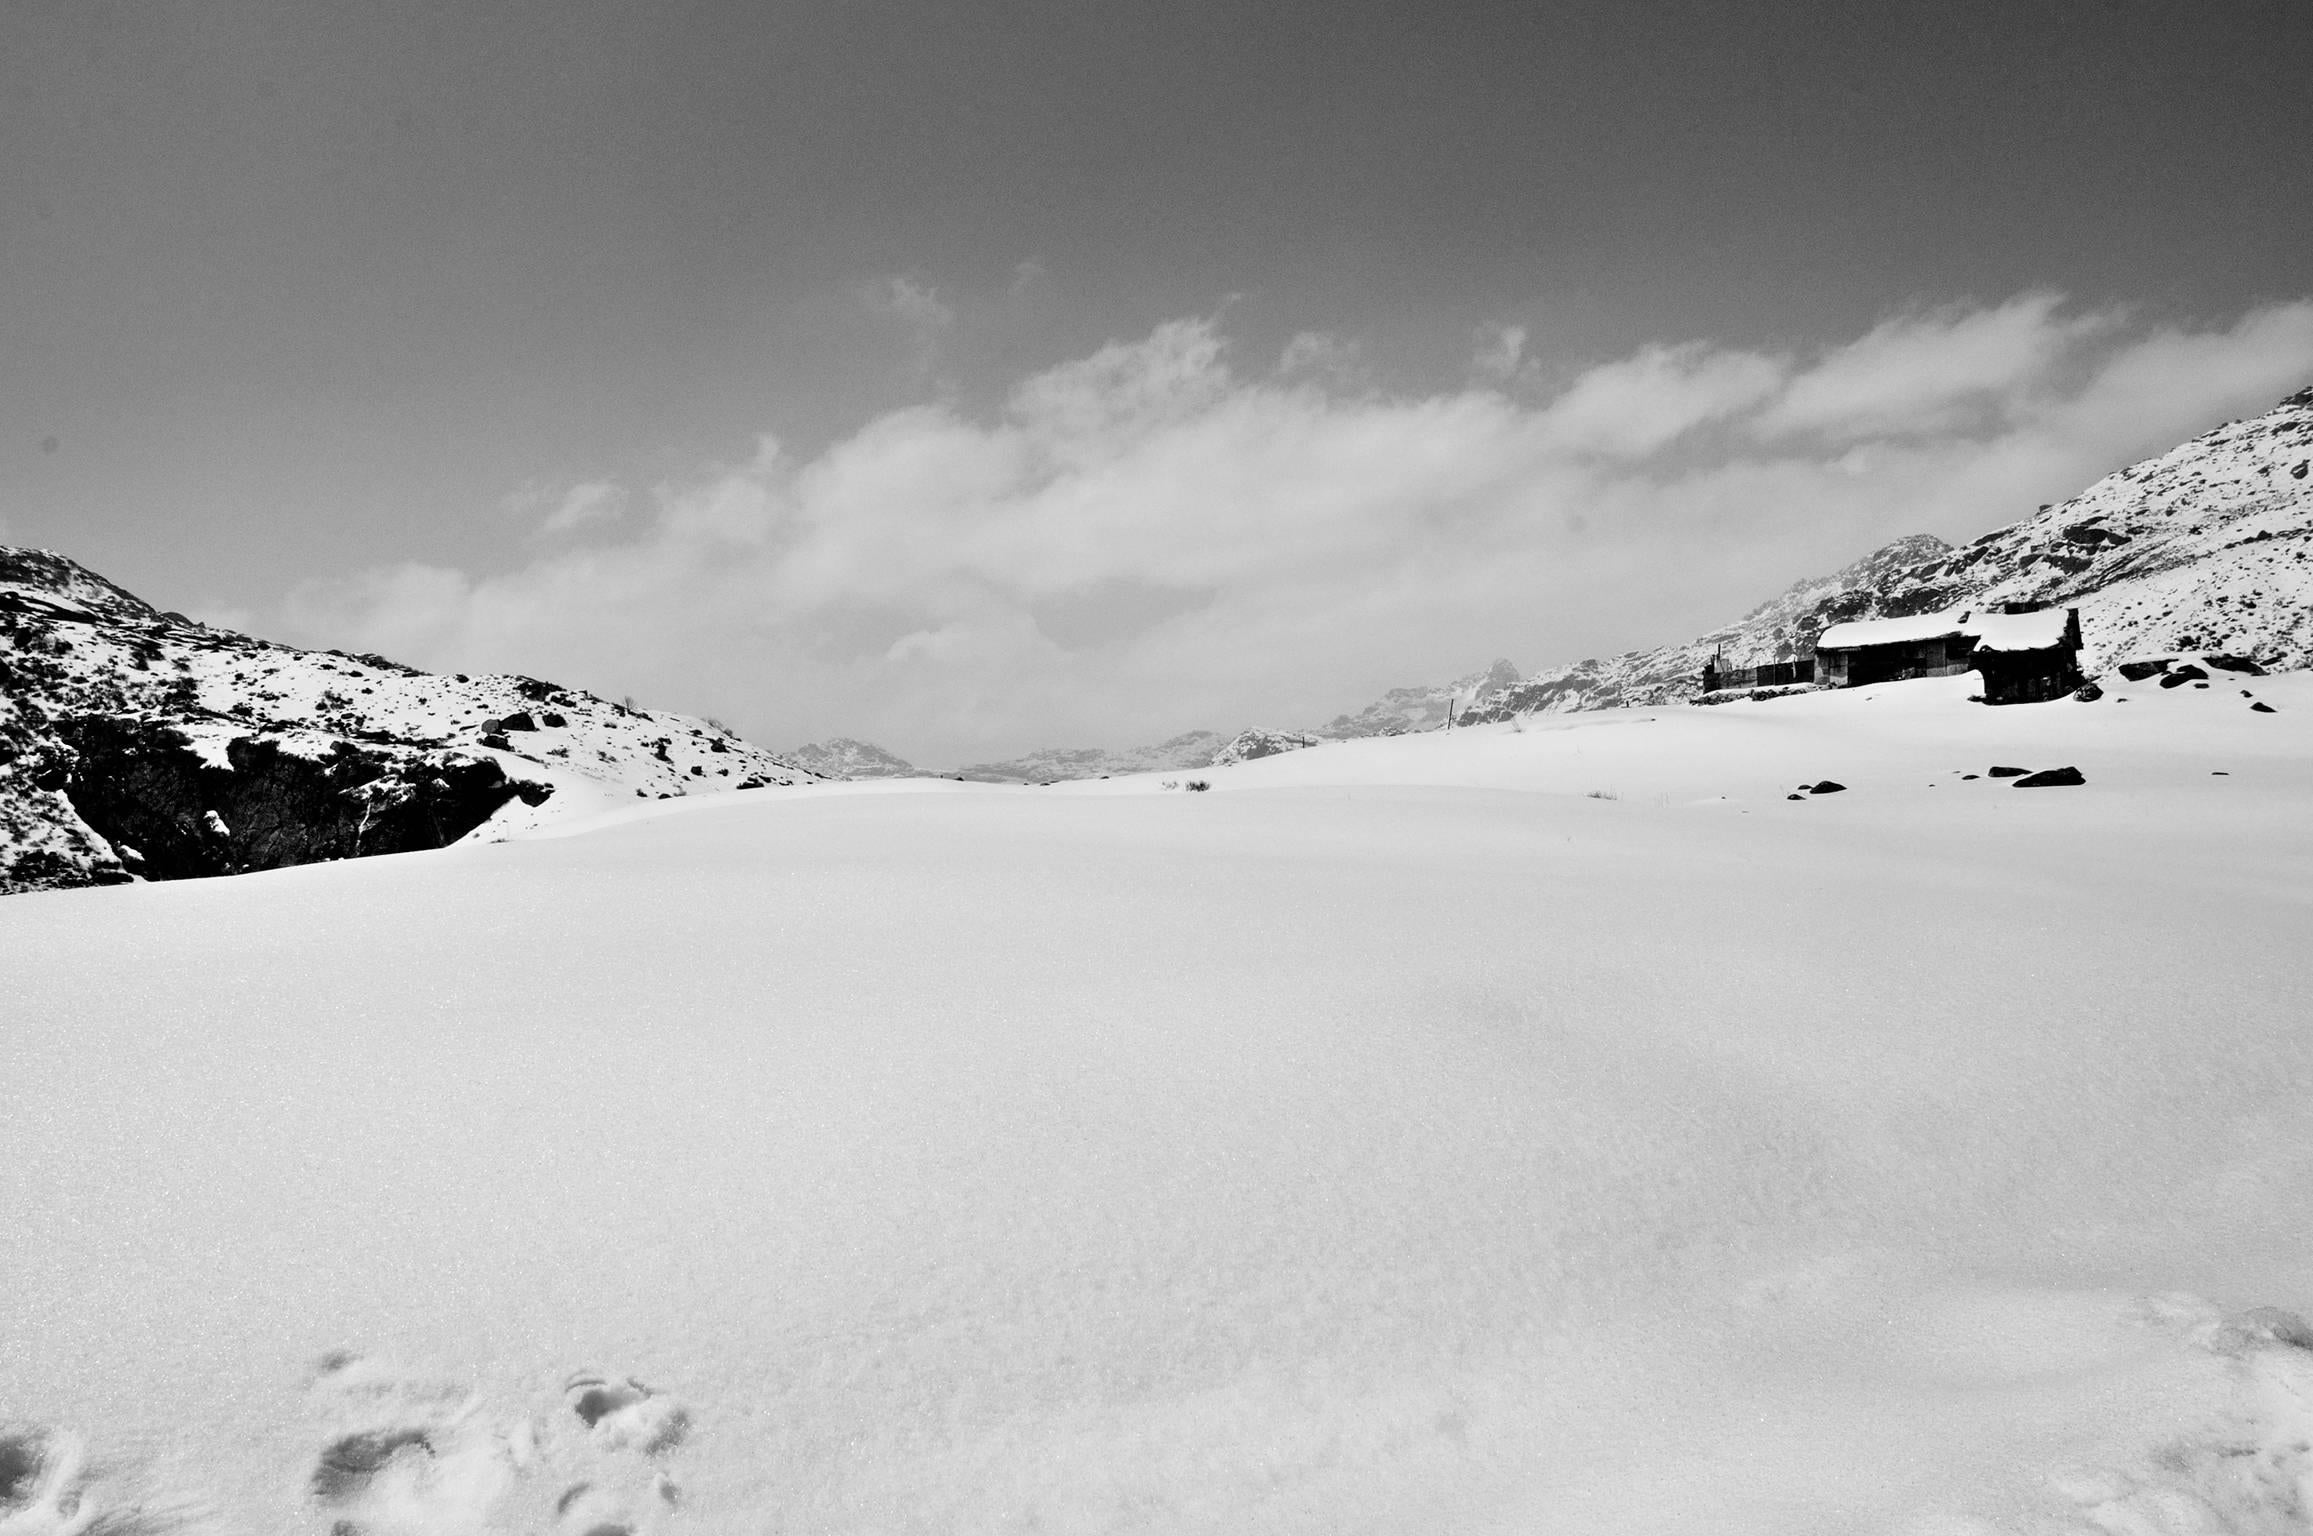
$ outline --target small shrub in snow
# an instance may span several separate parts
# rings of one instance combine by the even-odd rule
[[[1209,781],[1200,780],[1187,780],[1186,789],[1192,792],[1203,792],[1209,790],[1210,786]]]

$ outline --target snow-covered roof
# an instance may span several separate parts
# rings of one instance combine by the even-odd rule
[[[2018,614],[1975,614],[1958,609],[1910,617],[1847,622],[1827,628],[1817,640],[1818,651],[1915,642],[1950,636],[1974,636],[1979,650],[2016,651],[2045,649],[2060,644],[2067,631],[2069,609],[2053,608]]]
[[[1966,629],[1977,637],[1978,649],[2004,652],[2047,649],[2059,645],[2065,637],[2068,620],[2068,609],[2052,608],[2017,614],[1986,614],[1977,616]]]
[[[1827,628],[1818,638],[1817,651],[1920,641],[1968,633],[1966,610],[1947,610],[1937,613],[1907,617],[1845,622]]]

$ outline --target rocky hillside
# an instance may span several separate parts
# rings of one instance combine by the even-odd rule
[[[1803,579],[1734,622],[1690,641],[1521,674],[1507,661],[1445,684],[1395,689],[1360,711],[1303,730],[1251,729],[1230,737],[1196,731],[1138,752],[1049,751],[961,770],[965,777],[1037,781],[1228,764],[1333,740],[1435,729],[1449,714],[1476,724],[1526,713],[1672,703],[1695,696],[1704,662],[1716,652],[1734,666],[1809,657],[1822,630],[1846,620],[1924,614],[1960,604],[2025,603],[2079,605],[2091,669],[2144,657],[2213,651],[2257,657],[2279,668],[2313,665],[2313,394],[2307,389],[2260,417],[2221,426],[2169,452],[2108,476],[2072,499],[1957,548],[1929,534],[1901,538],[1831,575]],[[848,777],[917,771],[876,747],[840,741],[800,750],[810,766]]]
[[[1925,535],[1902,539],[1829,577],[1800,582],[1738,621],[1690,642],[1542,671],[1501,692],[1470,719],[1506,718],[1517,713],[1659,704],[1694,696],[1704,658],[1721,649],[1733,666],[1810,656],[1821,630],[1849,619],[1918,614],[1961,604],[2025,603],[2078,606],[2091,670],[2154,655],[2216,651],[2257,657],[2271,667],[2313,666],[2313,388],[2292,396],[2262,416],[2225,424],[2161,455],[2108,475],[2074,498],[1956,548]]]
[[[1118,753],[1095,748],[1040,750],[1012,760],[971,765],[955,770],[955,775],[970,780],[1040,783],[1174,769],[1191,769],[1208,765],[1227,739],[1211,731],[1191,731],[1158,743]]]
[[[1355,714],[1344,714],[1306,733],[1325,740],[1350,739],[1429,730],[1444,725],[1450,713],[1457,717],[1475,707],[1484,707],[1521,681],[1521,675],[1510,661],[1498,658],[1488,669],[1444,684],[1393,689]]]
[[[646,798],[793,783],[813,776],[725,731],[689,718],[635,708],[531,678],[427,674],[375,656],[297,650],[160,611],[67,558],[46,551],[0,547],[0,892],[230,873],[353,856],[438,847]]]
[[[880,746],[848,737],[835,737],[823,742],[810,743],[781,754],[786,760],[819,776],[831,779],[899,778],[924,776],[925,772]]]

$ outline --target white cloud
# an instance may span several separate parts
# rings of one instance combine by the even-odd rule
[[[1275,372],[1281,377],[1306,379],[1335,388],[1358,388],[1367,382],[1367,370],[1361,349],[1355,341],[1322,331],[1302,331],[1292,336],[1281,351]]]
[[[955,310],[941,298],[936,288],[909,276],[898,274],[867,285],[864,296],[870,308],[924,331],[944,330],[953,325],[956,318]]]
[[[574,485],[564,492],[540,522],[537,531],[542,535],[562,534],[614,520],[622,514],[626,498],[623,490],[612,482],[597,480]]]
[[[2114,310],[2062,316],[2060,295],[2031,292],[1990,310],[1955,306],[1888,319],[1861,338],[1825,355],[1795,377],[1788,391],[1756,424],[1765,437],[1809,431],[1838,441],[1873,436],[1928,437],[2030,404],[2048,385],[2055,370],[2074,355],[2080,342],[2123,325],[2125,317]]]
[[[1495,327],[1484,334],[1472,358],[1472,371],[1479,376],[1504,384],[1517,376],[1523,363],[1528,331],[1523,325],[1507,324]]]
[[[288,616],[304,637],[454,670],[511,669],[723,716],[770,745],[850,733],[938,765],[1045,745],[1132,744],[1191,728],[1302,724],[1357,705],[1385,686],[1446,676],[1504,653],[1530,666],[1691,635],[1778,589],[1914,530],[1965,538],[2227,417],[2260,409],[2313,375],[2313,303],[2267,307],[2219,329],[2153,328],[2115,316],[2071,317],[2037,294],[1998,307],[1893,321],[1811,363],[1700,343],[1649,347],[1586,371],[1554,399],[1529,405],[1490,387],[1401,396],[1331,391],[1307,374],[1240,376],[1216,321],[1177,321],[1023,380],[994,420],[928,405],[891,413],[800,462],[766,437],[749,457],[653,488],[624,522],[580,518],[568,543],[493,576],[410,564],[300,591]]]
[[[1782,384],[1788,368],[1782,361],[1756,353],[1715,349],[1700,342],[1673,347],[1649,346],[1628,359],[1595,368],[1582,375],[1544,412],[1552,442],[1567,449],[1634,459],[1652,453],[1698,427],[1749,410],[1769,398]]]

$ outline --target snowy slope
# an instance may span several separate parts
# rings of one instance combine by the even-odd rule
[[[2313,1267],[2302,1194],[2313,1179],[2313,676],[2295,672],[1987,711],[1953,678],[1708,710],[1604,711],[1316,747],[1210,771],[1204,795],[1151,775],[1040,788],[895,781],[643,804],[582,832],[203,881],[41,893],[0,904],[10,1001],[0,1115],[0,1531],[185,1530],[238,1533],[1209,1532],[2192,1536],[2303,1531],[2313,1491]],[[2080,788],[2018,789],[1992,766],[2080,768]]]
[[[1503,692],[1481,716],[1661,703],[1694,695],[1704,659],[1721,650],[1734,666],[1806,657],[1823,628],[1846,620],[1925,613],[1965,604],[2033,603],[2079,607],[2091,666],[2188,651],[2229,651],[2296,668],[2313,660],[2313,388],[2292,396],[2262,416],[2218,427],[2172,450],[2107,476],[2074,498],[1955,549],[1926,534],[1899,540],[1831,577],[1801,582],[1740,620],[1693,641],[1544,671]]]
[[[605,802],[801,782],[808,774],[718,728],[517,676],[429,675],[378,657],[302,651],[160,612],[68,559],[46,551],[0,548],[0,892],[185,873],[217,873],[368,852],[398,851],[590,814]]]

